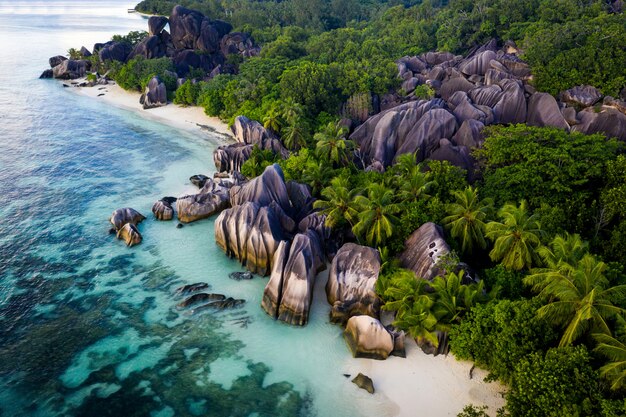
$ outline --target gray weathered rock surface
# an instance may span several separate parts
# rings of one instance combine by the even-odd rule
[[[145,220],[145,216],[144,216],[135,210],[131,208],[122,208],[114,211],[111,216],[109,220],[114,227],[117,232],[126,224],[131,224],[136,225]]]
[[[357,315],[367,315],[378,318],[380,306],[380,302],[375,290],[375,286],[380,270],[380,256],[377,250],[369,247],[357,245],[353,243],[346,243],[339,250],[332,261],[326,288],[327,300],[332,307],[331,312],[331,321],[345,323],[351,317]]]
[[[561,100],[566,103],[581,107],[588,107],[592,106],[599,101],[602,97],[601,92],[592,86],[586,85],[582,85],[571,88],[561,93]]]
[[[531,96],[528,105],[527,125],[543,127],[544,126],[550,126],[560,128],[569,131],[569,126],[561,112],[557,102],[550,94],[544,93],[536,93]]]
[[[158,76],[154,76],[149,82],[146,88],[145,94],[141,96],[140,102],[143,106],[144,109],[150,109],[160,107],[167,105],[167,92],[165,84],[160,80]]]
[[[160,200],[156,201],[152,207],[152,211],[156,219],[165,221],[173,219],[174,211],[171,205],[168,201]]]
[[[443,231],[440,226],[430,222],[423,225],[411,234],[405,243],[405,250],[401,253],[399,257],[402,267],[412,270],[420,278],[431,280],[442,272],[436,265],[441,257],[450,253],[450,249],[444,238]]]
[[[134,223],[126,223],[117,233],[117,238],[123,240],[127,245],[127,246],[131,247],[138,244],[142,242],[142,237]]]

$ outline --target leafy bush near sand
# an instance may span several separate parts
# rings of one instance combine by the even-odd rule
[[[176,78],[173,74],[174,70],[174,66],[171,60],[167,58],[152,59],[148,60],[141,57],[137,57],[130,60],[125,64],[118,68],[113,69],[111,76],[120,86],[126,90],[133,90],[143,92],[151,78],[158,75],[165,84],[168,91],[174,91],[176,88]]]
[[[201,87],[199,83],[195,83],[188,79],[176,90],[173,103],[185,106],[196,105],[198,97]]]

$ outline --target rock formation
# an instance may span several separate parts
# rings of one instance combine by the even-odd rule
[[[172,220],[173,218],[174,211],[171,205],[168,201],[161,199],[154,203],[153,208],[152,206],[152,211],[156,219],[161,220]]]
[[[393,340],[391,335],[384,327],[379,320],[365,315],[352,317],[348,320],[346,328],[344,332],[344,337],[354,357],[358,357],[384,360],[390,355],[394,348]]]
[[[124,225],[129,224],[136,225],[145,220],[144,216],[135,210],[131,208],[122,208],[114,211],[109,219],[111,223],[114,227],[116,231],[118,231],[123,228]]]
[[[229,207],[230,203],[229,198],[229,183],[224,180],[215,181],[207,177],[203,182],[203,186],[199,193],[185,196],[178,198],[176,202],[176,209],[179,221],[183,223],[188,223],[207,218]]]
[[[420,278],[431,280],[442,272],[437,266],[438,261],[444,256],[450,253],[450,249],[444,238],[443,231],[440,226],[430,222],[424,224],[410,235],[405,244],[405,249],[399,256],[401,267],[412,270]]]
[[[146,88],[145,93],[141,96],[140,101],[144,109],[150,109],[167,105],[167,92],[165,84],[162,82],[158,76],[154,76],[149,82]]]
[[[381,262],[379,252],[372,248],[351,243],[345,243],[333,258],[326,287],[327,300],[332,307],[330,315],[332,322],[346,323],[350,317],[358,315],[368,315],[378,319],[380,302],[375,290],[375,286],[380,270]]]
[[[361,373],[360,373],[354,378],[353,378],[351,382],[358,386],[358,387],[367,391],[368,393],[373,394],[375,393],[373,382],[370,377],[367,376]]]
[[[275,202],[286,214],[291,214],[293,210],[282,170],[278,164],[273,164],[266,168],[263,174],[240,186],[233,186],[230,190],[230,201],[233,206],[241,205],[247,202],[253,202],[261,206],[267,206]]]
[[[315,278],[319,271],[325,267],[321,243],[318,234],[310,229],[303,233],[297,234],[291,243],[282,242],[274,255],[271,277],[265,289],[262,304],[263,309],[271,316],[288,324],[302,326],[307,324],[313,293]]]
[[[126,245],[130,247],[138,244],[142,242],[142,237],[134,223],[126,223],[117,233],[117,238],[125,241]]]
[[[85,76],[87,72],[90,68],[90,62],[85,60],[67,60],[67,59],[60,62],[59,64],[52,68],[54,78],[59,79],[67,80],[80,78]]]

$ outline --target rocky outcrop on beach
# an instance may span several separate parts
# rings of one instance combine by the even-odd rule
[[[316,276],[325,266],[322,244],[319,237],[315,231],[309,229],[304,233],[300,233],[295,236],[292,242],[282,241],[274,255],[272,271],[269,281],[265,289],[262,304],[263,309],[272,317],[288,324],[302,326],[307,324],[313,295],[313,289]]]
[[[382,360],[386,359],[394,349],[394,343],[391,335],[380,322],[378,319],[365,315],[351,317],[348,321],[344,333],[344,337],[352,353],[353,357],[358,358],[368,358]]]
[[[354,378],[353,378],[351,382],[358,386],[358,387],[367,391],[368,393],[373,394],[375,393],[375,389],[371,378],[361,373],[360,373]]]
[[[132,50],[131,45],[125,42],[110,41],[103,44],[97,44],[93,46],[94,54],[96,53],[99,55],[100,61],[104,62],[107,61],[113,61],[126,62],[127,59]]]
[[[231,129],[235,138],[238,143],[218,147],[214,152],[214,161],[218,172],[229,172],[240,171],[243,164],[250,156],[255,145],[262,150],[268,150],[284,159],[288,157],[289,153],[277,136],[270,131],[266,129],[257,121],[251,120],[244,116],[238,116],[235,120]]]
[[[53,78],[65,80],[72,80],[84,77],[86,76],[87,72],[91,67],[90,62],[85,60],[75,60],[68,59],[60,61],[60,63],[52,68],[52,74]]]
[[[162,16],[150,16],[148,20],[148,30],[149,36],[159,35],[164,30],[165,26],[169,23],[169,18]]]
[[[233,206],[241,205],[247,202],[252,202],[262,206],[267,206],[275,202],[285,213],[291,214],[292,208],[286,184],[282,170],[277,163],[266,168],[263,174],[240,186],[233,186],[230,190],[230,199]]]
[[[405,242],[405,250],[400,254],[399,259],[402,267],[414,271],[417,277],[429,280],[444,272],[437,266],[440,259],[450,253],[450,249],[444,238],[442,227],[430,222],[424,224],[410,235]]]
[[[167,92],[165,84],[162,82],[158,76],[153,76],[150,80],[146,88],[145,93],[141,96],[140,101],[144,109],[150,109],[165,106],[167,103]]]
[[[378,319],[380,307],[380,302],[375,290],[375,286],[380,270],[381,262],[379,252],[372,248],[351,243],[346,243],[339,250],[332,261],[326,288],[327,299],[332,308],[330,314],[331,322],[345,324],[351,316],[368,315]]]
[[[202,187],[198,193],[180,197],[176,200],[176,210],[179,221],[183,223],[188,223],[207,218],[224,210],[230,206],[229,192],[232,185],[230,181],[223,179],[214,180],[207,177],[202,183]]]

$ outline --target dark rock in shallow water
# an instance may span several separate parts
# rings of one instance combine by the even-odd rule
[[[194,292],[202,290],[207,289],[210,287],[207,283],[195,283],[193,284],[189,284],[179,287],[175,290],[175,293],[180,295],[184,294],[188,294]]]
[[[360,388],[365,390],[371,394],[375,393],[373,382],[369,377],[361,373],[360,373],[351,381]]]
[[[163,201],[169,204],[172,204],[176,202],[177,200],[177,198],[176,197],[166,196],[161,199],[161,201]]]
[[[131,208],[122,208],[114,211],[109,220],[118,232],[124,225],[128,223],[136,225],[145,220],[145,216],[144,216],[135,210]]]
[[[249,272],[233,272],[229,274],[229,278],[239,281],[242,280],[250,280],[254,278],[253,274]]]
[[[57,66],[63,62],[68,60],[69,59],[63,56],[59,55],[57,56],[51,57],[49,58],[49,62],[50,68],[53,68]]]
[[[204,293],[197,293],[185,299],[176,306],[180,308],[185,308],[201,302],[212,301],[221,301],[226,299],[226,296],[222,294]]]
[[[214,301],[196,308],[191,311],[192,314],[196,314],[209,309],[221,310],[228,309],[237,308],[242,306],[245,304],[245,300],[241,299],[236,299],[229,297],[223,300]]]
[[[354,316],[349,319],[344,333],[344,337],[352,353],[355,358],[361,357],[382,360],[386,359],[394,349],[393,339],[391,335],[380,322],[378,319],[364,315],[359,316]]]
[[[178,229],[180,229],[184,227],[185,226],[181,223],[178,223],[176,227]]]
[[[177,200],[176,205],[178,218],[182,223],[187,223],[207,218],[222,211],[229,206],[229,197],[227,188],[215,185],[214,190],[210,192],[203,192],[181,197]],[[209,184],[213,184],[212,180],[208,179],[205,183],[203,189]]]
[[[52,69],[47,69],[43,71],[39,78],[42,79],[49,79],[54,77],[54,73]]]

